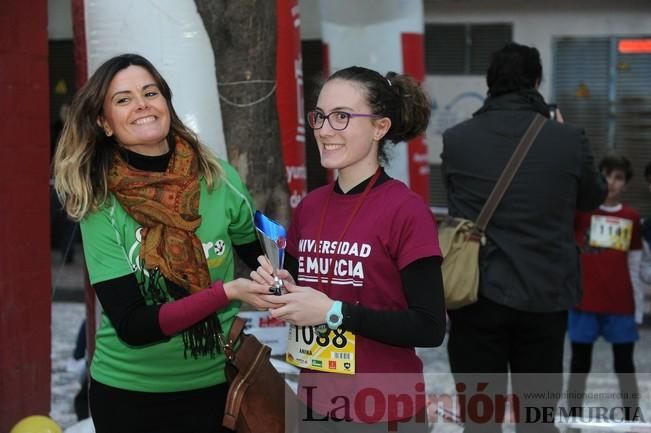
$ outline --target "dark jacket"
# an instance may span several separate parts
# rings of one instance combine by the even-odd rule
[[[581,276],[578,250],[574,238],[575,209],[593,210],[606,199],[607,187],[602,176],[596,171],[590,146],[582,129],[552,121],[547,121],[520,167],[488,225],[486,233],[488,242],[480,251],[480,294],[493,301],[522,311],[547,312],[566,310],[579,302],[581,294]],[[547,105],[537,91],[504,94],[487,100],[473,118],[448,129],[443,136],[443,177],[447,184],[449,214],[475,220],[507,162],[537,111],[549,118]]]

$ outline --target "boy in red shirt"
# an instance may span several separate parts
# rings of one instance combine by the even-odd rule
[[[571,372],[568,389],[568,400],[576,415],[580,417],[587,376],[590,370],[593,344],[600,335],[613,346],[614,369],[619,381],[625,419],[630,420],[639,417],[638,392],[633,356],[635,343],[639,338],[637,326],[642,320],[642,286],[639,279],[640,261],[642,251],[640,217],[636,210],[620,202],[620,198],[633,174],[630,161],[626,157],[610,155],[600,160],[599,169],[608,181],[608,195],[604,204],[594,212],[577,212],[575,223],[576,240],[582,251],[583,294],[581,302],[570,312],[568,326],[572,349]]]

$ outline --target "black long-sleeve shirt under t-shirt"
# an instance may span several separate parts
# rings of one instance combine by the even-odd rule
[[[342,310],[344,317],[342,327],[356,334],[388,344],[399,346],[419,346],[423,347],[440,345],[444,338],[446,325],[440,258],[432,256],[416,260],[405,267],[400,274],[408,305],[408,309],[401,311],[378,311],[358,305],[344,303]],[[94,288],[105,313],[113,324],[119,337],[128,344],[136,346],[149,344],[169,339],[161,331],[158,318],[160,305],[147,305],[140,291],[135,275],[131,274],[94,284]],[[171,147],[170,152],[160,156],[145,156],[126,150],[122,150],[123,155],[129,164],[139,170],[162,172],[166,170],[173,150]],[[257,268],[257,257],[263,253],[260,244],[256,241],[247,244],[234,245],[237,255],[252,269]],[[296,258],[286,254],[285,267],[296,278],[298,266]],[[348,192],[348,195],[361,193],[370,180],[369,178]],[[383,171],[375,186],[390,179]],[[336,184],[335,193],[344,194]]]
[[[159,312],[161,305],[147,305],[142,295],[135,274],[130,274],[124,276],[97,283],[93,286],[104,311],[111,321],[119,337],[129,345],[138,346],[167,340],[169,338],[161,331],[159,323]],[[119,150],[129,165],[139,170],[155,172],[163,172],[167,169],[171,156],[174,151],[174,140],[168,139],[170,150],[165,154],[158,156],[146,156],[124,149]],[[247,266],[254,268],[257,266],[257,257],[263,254],[259,242],[255,241],[250,243],[241,245],[233,245],[237,254]],[[166,283],[169,285],[174,283],[166,279]],[[196,318],[198,322],[202,318]]]
[[[407,347],[435,347],[442,343],[446,330],[446,318],[440,257],[431,256],[415,260],[403,268],[400,272],[401,280],[408,306],[406,310],[397,311],[377,310],[359,305],[344,302],[342,306],[343,321],[341,327],[355,334],[391,345]],[[336,182],[334,191],[338,194],[361,194],[371,180],[371,176],[345,193]],[[298,272],[298,260],[286,253],[285,267],[296,280]],[[383,170],[373,188],[378,186],[391,179]]]

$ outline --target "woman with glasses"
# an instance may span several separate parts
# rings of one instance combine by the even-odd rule
[[[170,88],[155,67],[140,55],[126,54],[111,58],[102,64],[75,96],[54,159],[55,187],[69,216],[80,223],[88,275],[103,309],[90,371],[90,408],[96,433],[221,432],[226,395],[225,358],[218,344],[219,331],[228,332],[242,300],[264,310],[271,306],[257,296],[268,291],[245,279],[233,279],[235,252],[254,267],[261,252],[252,222],[252,199],[234,168],[210,154],[190,129],[183,124],[173,108]]]
[[[383,169],[388,144],[408,140],[422,133],[428,125],[430,106],[428,98],[415,80],[408,76],[390,73],[385,77],[375,71],[360,67],[350,67],[334,73],[323,86],[315,109],[308,113],[308,122],[314,133],[323,167],[338,171],[337,180],[308,194],[296,209],[287,241],[286,271],[281,271],[287,293],[267,300],[277,304],[270,314],[291,324],[288,345],[288,361],[302,368],[299,384],[299,396],[304,405],[300,413],[301,431],[388,431],[400,423],[400,431],[427,432],[422,365],[414,347],[433,347],[442,344],[446,325],[441,272],[441,260],[434,218],[424,201],[400,182],[389,177]],[[253,279],[262,284],[271,284],[270,266],[264,264],[251,274]],[[402,396],[403,401],[395,405],[395,396]]]

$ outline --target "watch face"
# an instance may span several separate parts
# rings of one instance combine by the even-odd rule
[[[333,323],[337,323],[340,319],[340,316],[339,316],[335,314],[331,314],[329,318],[329,322]]]

